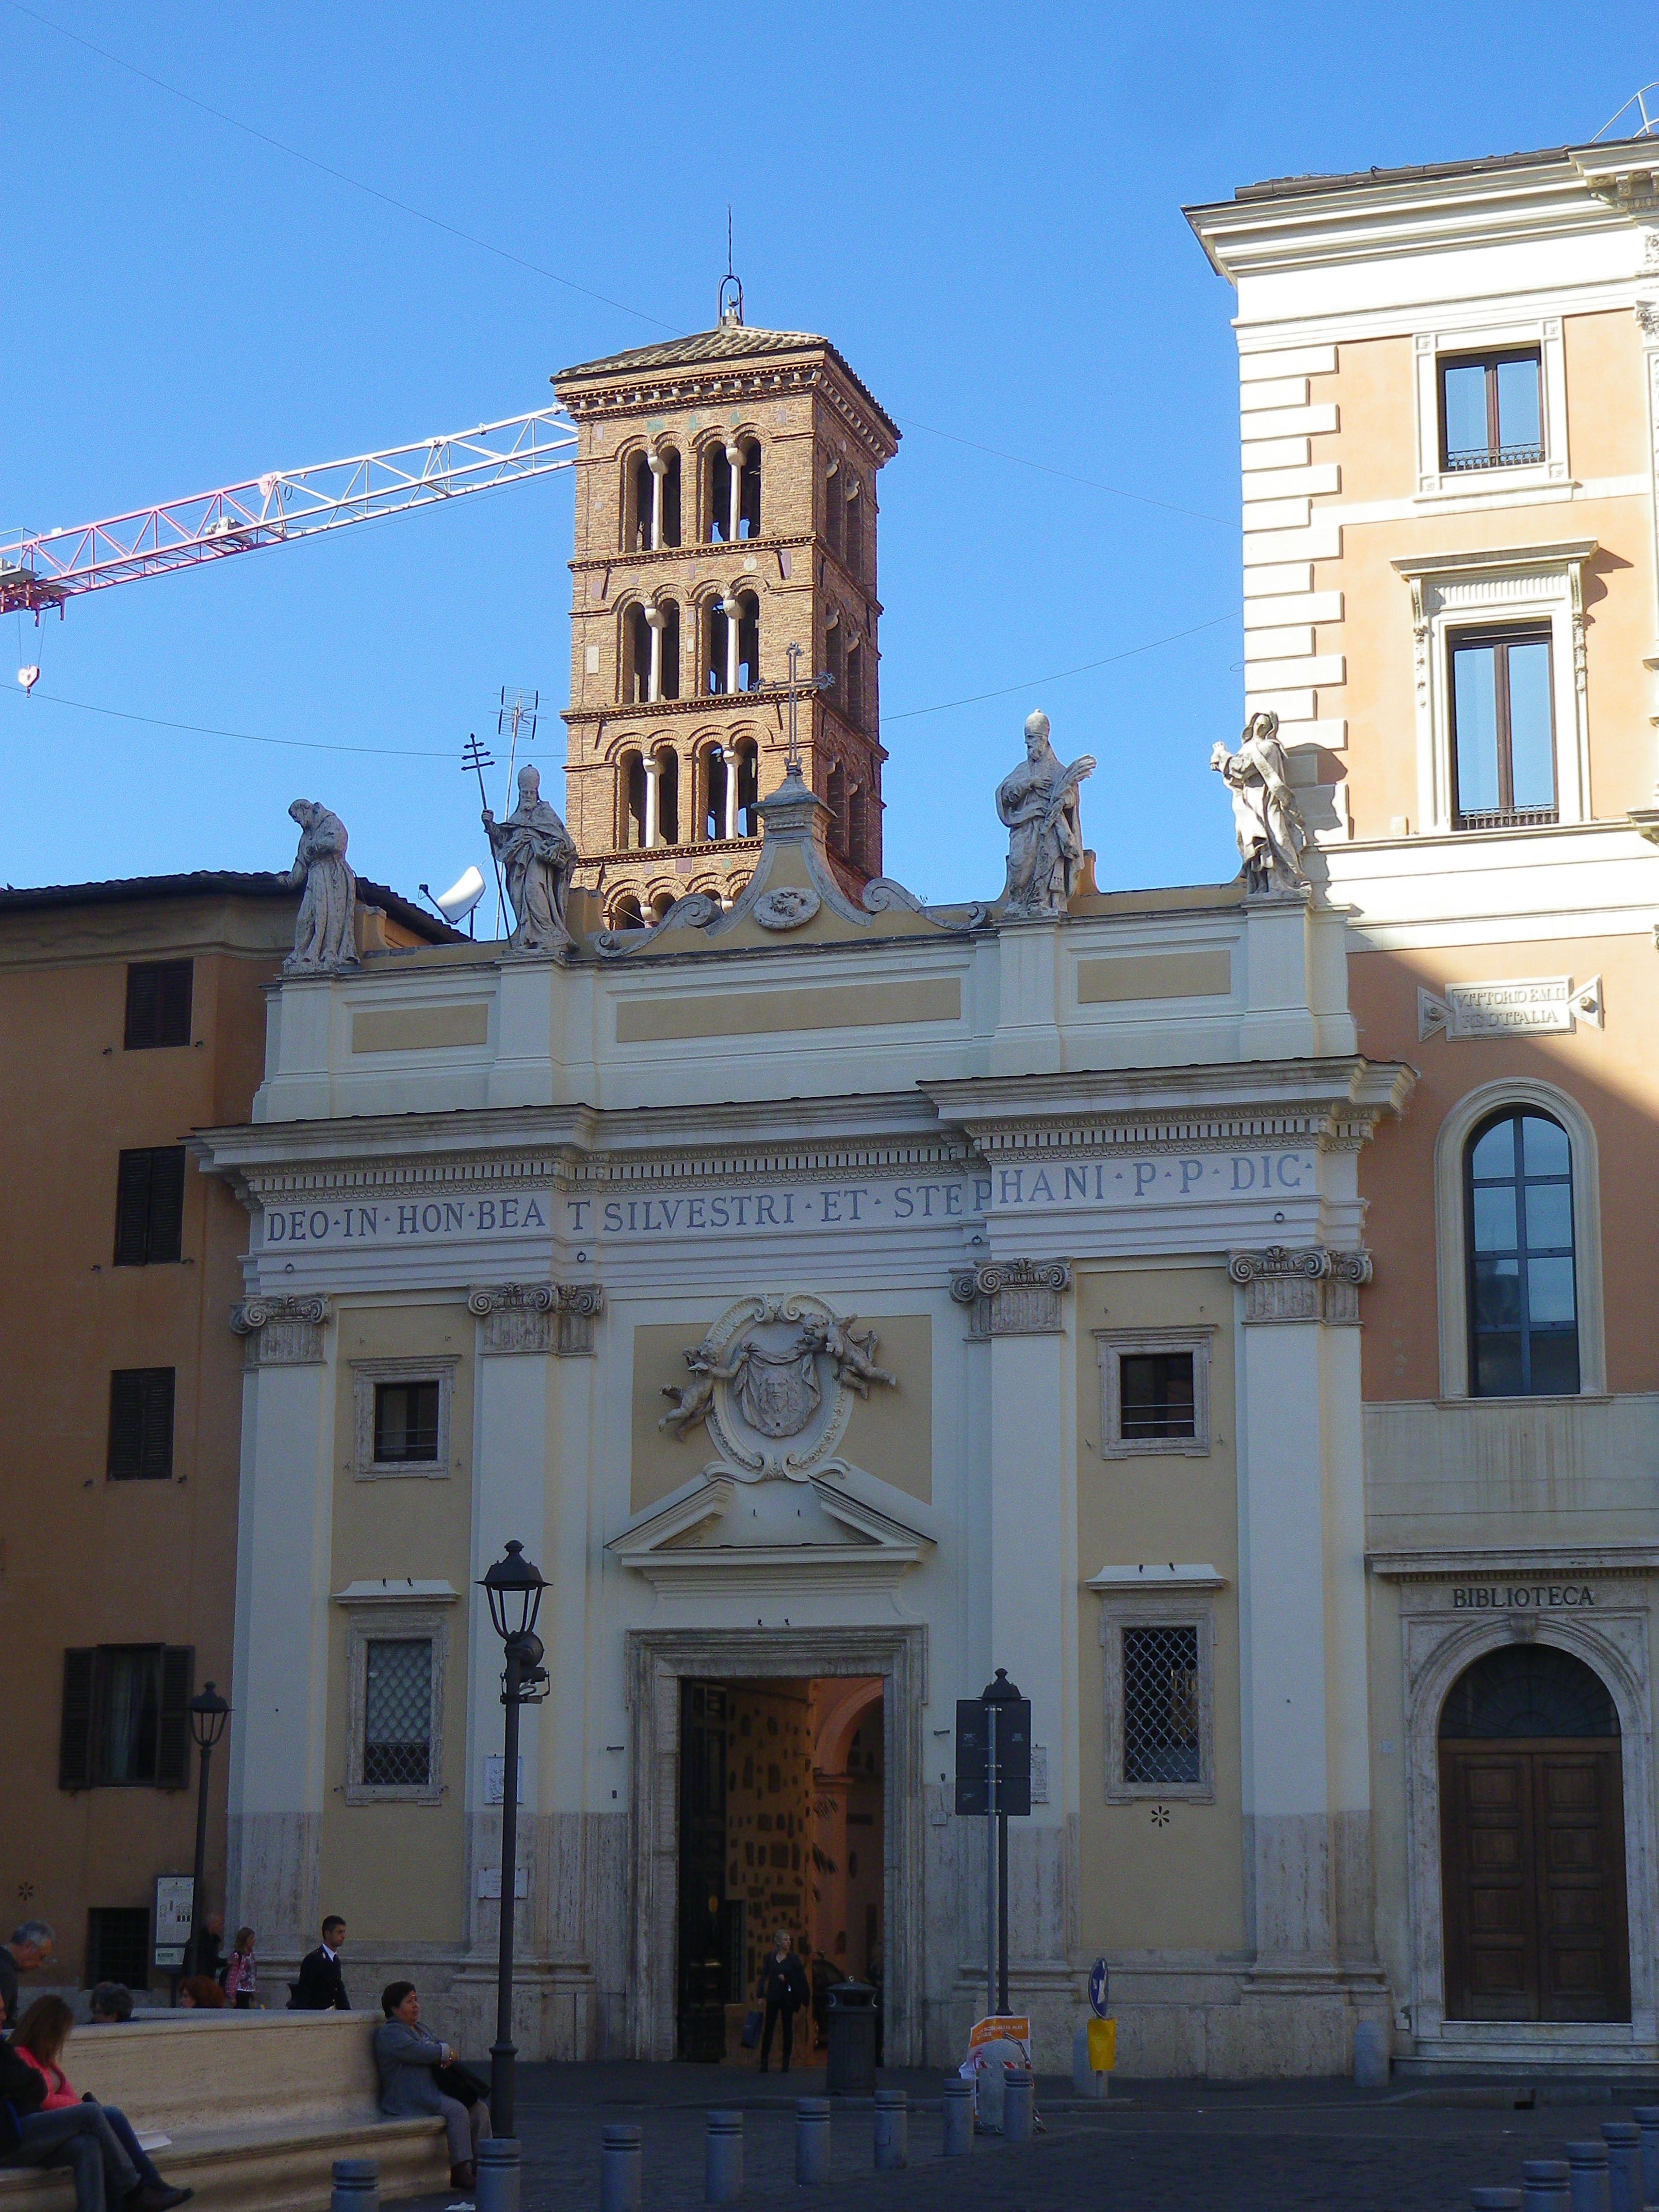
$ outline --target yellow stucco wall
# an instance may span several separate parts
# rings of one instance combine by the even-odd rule
[[[1104,1565],[1131,1565],[1152,1558],[1213,1565],[1227,1584],[1214,1595],[1215,1667],[1213,1721],[1217,1791],[1212,1804],[1170,1800],[1168,1825],[1152,1823],[1152,1800],[1111,1805],[1104,1802],[1104,1652],[1101,1640],[1102,1598],[1085,1588],[1079,1594],[1079,1940],[1084,1951],[1169,1948],[1209,1954],[1238,1948],[1244,1942],[1237,1616],[1237,1508],[1234,1423],[1233,1293],[1220,1264],[1124,1272],[1079,1269],[1077,1278],[1079,1561],[1085,1582]],[[1211,1449],[1206,1456],[1158,1455],[1107,1461],[1100,1454],[1102,1386],[1094,1330],[1214,1326],[1210,1370]]]

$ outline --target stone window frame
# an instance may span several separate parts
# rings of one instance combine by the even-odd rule
[[[350,1359],[354,1392],[354,1480],[360,1481],[401,1479],[447,1479],[452,1475],[451,1445],[455,1379],[461,1362],[458,1354],[433,1356]],[[435,1381],[439,1386],[438,1450],[434,1460],[380,1462],[374,1457],[375,1387],[380,1382]]]
[[[1212,1341],[1217,1329],[1213,1324],[1137,1329],[1094,1329],[1101,1370],[1101,1455],[1109,1461],[1153,1456],[1209,1456],[1211,1450],[1210,1393],[1209,1381]],[[1193,1438],[1125,1439],[1121,1434],[1121,1360],[1123,1354],[1189,1351],[1193,1353],[1194,1433]]]
[[[393,1802],[437,1806],[445,1796],[442,1754],[444,1737],[445,1686],[449,1636],[447,1613],[429,1593],[406,1601],[392,1596],[347,1604],[347,1674],[346,1761],[343,1795],[348,1806]],[[428,1781],[424,1784],[368,1784],[362,1778],[365,1747],[368,1645],[373,1642],[428,1640],[431,1646],[431,1698]]]
[[[1607,1392],[1599,1157],[1595,1125],[1581,1104],[1568,1093],[1539,1079],[1515,1077],[1487,1083],[1468,1092],[1448,1110],[1437,1135],[1434,1164],[1436,1242],[1441,1398],[1486,1406],[1548,1404],[1560,1400],[1474,1399],[1470,1390],[1466,1147],[1475,1127],[1490,1115],[1507,1108],[1534,1110],[1558,1122],[1566,1132],[1571,1149],[1579,1347],[1579,1398],[1601,1396]]]
[[[1150,1801],[1214,1803],[1216,1796],[1214,1729],[1216,1626],[1214,1595],[1207,1590],[1160,1588],[1142,1594],[1126,1589],[1104,1597],[1099,1629],[1103,1651],[1104,1710],[1104,1797],[1108,1804],[1138,1803]],[[1196,1782],[1125,1780],[1122,1771],[1124,1741],[1123,1631],[1133,1628],[1196,1628],[1197,1633],[1200,1777]]]
[[[1418,331],[1413,337],[1417,432],[1416,502],[1534,491],[1545,486],[1569,486],[1568,420],[1564,334],[1560,317],[1544,317],[1491,325]],[[1448,358],[1535,349],[1540,360],[1540,418],[1545,458],[1540,462],[1468,471],[1446,471],[1442,465],[1441,368]]]

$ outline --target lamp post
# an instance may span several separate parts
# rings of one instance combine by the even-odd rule
[[[545,1581],[515,1540],[483,1577],[493,1626],[504,1647],[503,1701],[505,1717],[496,2037],[491,2047],[491,2118],[494,2132],[504,2137],[514,2135],[516,2047],[512,2039],[512,2008],[516,1882],[520,1706],[544,1698],[550,1685],[542,1662],[544,1650],[534,1630]]]
[[[231,1711],[228,1702],[217,1693],[214,1682],[210,1680],[188,1705],[192,1737],[198,1752],[198,1797],[191,1900],[191,1932],[187,1956],[188,1972],[192,1974],[200,1972],[204,1911],[203,1907],[210,1756],[223,1735]]]

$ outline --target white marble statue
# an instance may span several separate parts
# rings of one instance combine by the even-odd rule
[[[1005,912],[1012,917],[1064,913],[1079,879],[1084,861],[1079,787],[1097,766],[1093,756],[1083,755],[1068,767],[1061,764],[1050,743],[1050,720],[1040,711],[1030,714],[1024,726],[1027,757],[999,786],[996,802],[1000,817],[1010,831]]]
[[[348,832],[339,817],[319,803],[300,799],[288,810],[301,831],[295,864],[283,881],[304,890],[296,920],[294,948],[283,964],[286,974],[331,973],[359,966],[355,927],[356,878],[346,860]]]
[[[491,846],[505,872],[507,892],[516,921],[508,942],[512,949],[529,952],[557,951],[574,944],[566,921],[566,898],[578,858],[576,848],[557,811],[540,798],[539,773],[534,764],[526,764],[518,775],[519,803],[514,812],[501,823],[486,806],[481,817]]]
[[[1309,884],[1301,858],[1308,842],[1306,824],[1290,784],[1277,714],[1264,711],[1251,717],[1244,728],[1237,753],[1230,753],[1221,742],[1212,748],[1211,766],[1222,775],[1231,793],[1237,843],[1243,864],[1241,872],[1251,893],[1298,891]]]

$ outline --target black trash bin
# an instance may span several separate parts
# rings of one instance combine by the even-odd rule
[[[828,1992],[826,2087],[830,2094],[869,2094],[875,2087],[876,1992],[871,1985],[850,1980],[832,1985]]]

